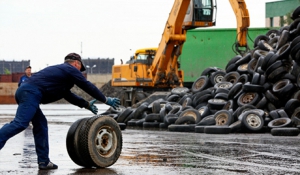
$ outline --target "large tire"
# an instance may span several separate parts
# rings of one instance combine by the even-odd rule
[[[88,167],[90,166],[83,161],[82,160],[79,153],[78,146],[79,142],[78,141],[79,131],[82,126],[88,118],[83,118],[74,122],[69,129],[67,134],[66,141],[67,153],[68,151],[69,156],[73,162],[80,166],[83,166]]]
[[[113,165],[118,159],[121,153],[122,147],[122,134],[118,124],[115,120],[110,117],[106,116],[95,116],[86,121],[84,125],[81,127],[80,132],[79,145],[80,155],[82,158],[82,160],[92,166],[104,168]]]

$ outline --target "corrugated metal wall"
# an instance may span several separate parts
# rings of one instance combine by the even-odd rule
[[[106,73],[104,74],[111,73],[112,71],[112,67],[114,64],[114,58],[110,59],[111,58],[94,58],[96,59],[90,58],[84,58],[82,60],[87,69],[86,72],[89,74],[95,74]]]
[[[5,74],[5,73],[6,68],[10,73],[17,73],[24,72],[26,67],[29,65],[30,65],[30,60],[14,61],[10,61],[0,60],[0,74]]]

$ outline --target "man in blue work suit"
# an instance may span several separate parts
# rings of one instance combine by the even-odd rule
[[[19,81],[18,86],[18,88],[21,84],[22,83],[27,79],[30,77],[31,77],[32,73],[31,75],[31,66],[27,66],[25,69],[25,75],[22,76]]]
[[[98,100],[116,109],[120,104],[120,100],[117,98],[105,97],[100,90],[85,78],[81,72],[86,70],[79,55],[75,53],[70,53],[65,58],[65,62],[62,64],[46,67],[46,68],[34,74],[24,82],[21,85],[16,92],[15,97],[18,104],[18,108],[14,120],[4,125],[0,130],[0,151],[3,147],[8,139],[21,132],[27,128],[30,122],[32,122],[36,153],[37,153],[39,169],[56,169],[59,167],[52,163],[49,158],[48,128],[47,124],[47,120],[40,108],[39,105],[53,102],[63,98],[68,101],[68,102],[81,108],[85,108],[97,115],[98,109],[94,104],[96,100]],[[96,99],[89,102],[74,94],[70,90],[75,84],[90,95]]]

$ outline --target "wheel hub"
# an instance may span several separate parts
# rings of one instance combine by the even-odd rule
[[[98,134],[96,138],[96,147],[101,154],[106,154],[111,150],[113,143],[112,144],[113,140],[113,135],[106,129],[101,129]]]
[[[246,120],[249,125],[250,126],[254,128],[256,128],[260,127],[261,123],[261,121],[260,117],[255,114],[249,114],[248,116],[247,114]]]

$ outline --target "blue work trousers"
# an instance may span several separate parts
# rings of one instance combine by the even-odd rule
[[[42,95],[39,89],[33,85],[27,84],[23,84],[16,90],[15,98],[18,104],[16,115],[13,121],[4,125],[0,130],[0,150],[3,148],[7,140],[26,129],[29,125],[30,122],[32,122],[34,139],[36,152],[38,157],[38,163],[42,162],[46,163],[50,161],[49,158],[48,127],[47,121],[39,106],[41,101]]]

